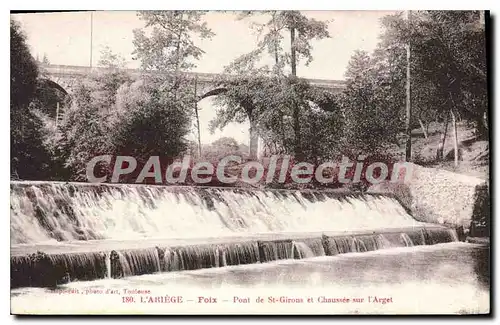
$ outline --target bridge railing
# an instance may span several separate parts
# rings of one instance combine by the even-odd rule
[[[112,68],[98,67],[79,66],[61,65],[42,65],[42,68],[48,73],[52,75],[65,76],[82,76],[98,72],[115,71],[117,70]],[[345,86],[345,80],[313,79],[305,79],[311,84],[317,87],[328,89],[343,89]],[[217,77],[221,74],[213,73],[191,72],[186,72],[187,75],[198,79],[199,82],[212,82]],[[139,76],[145,73],[138,69],[132,69],[128,68],[126,69],[121,69],[133,76]],[[149,74],[153,74],[155,72],[146,72]],[[159,74],[163,74],[162,72],[158,72]]]

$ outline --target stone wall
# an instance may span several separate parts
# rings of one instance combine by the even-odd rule
[[[413,164],[408,164],[412,173],[406,180],[395,183],[388,182],[372,185],[367,192],[377,192],[392,193],[413,215],[419,221],[435,223],[458,227],[462,226],[466,233],[471,232],[470,236],[489,236],[489,211],[490,204],[488,183],[481,179],[474,177],[455,173],[440,169],[428,168]]]

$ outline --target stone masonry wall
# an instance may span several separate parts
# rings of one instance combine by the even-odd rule
[[[443,224],[458,227],[462,226],[467,234],[470,230],[478,232],[477,225],[481,224],[488,229],[488,234],[484,234],[484,229],[481,235],[489,235],[489,191],[487,182],[478,178],[433,168],[427,168],[411,163],[411,175],[403,182],[402,180],[397,183],[385,182],[373,185],[369,188],[368,192],[385,192],[394,194],[406,208],[410,210],[415,218],[420,221]]]

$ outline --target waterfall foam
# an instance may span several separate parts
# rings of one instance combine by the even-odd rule
[[[153,186],[68,184],[45,182],[11,182],[11,286],[53,286],[71,281],[126,277],[153,273],[183,271],[327,256],[350,253],[361,253],[390,248],[437,244],[458,241],[455,229],[415,221],[395,199],[384,195],[304,191],[285,191]]]
[[[333,231],[347,231],[415,226],[419,225],[394,198],[372,194],[341,194],[330,192],[310,192],[181,187],[122,185],[109,185],[69,184],[50,182],[11,182],[11,244],[43,243],[49,241],[69,241],[111,239],[223,237],[262,233]]]

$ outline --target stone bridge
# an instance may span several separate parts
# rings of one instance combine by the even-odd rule
[[[44,77],[50,82],[52,87],[56,88],[67,94],[71,94],[73,88],[79,80],[89,75],[111,71],[109,68],[77,66],[57,65],[41,65]],[[220,94],[223,90],[216,85],[214,80],[219,74],[207,73],[188,72],[187,77],[193,80],[193,94],[196,90],[198,100],[214,95]],[[311,85],[329,92],[337,93],[343,90],[345,85],[344,81],[338,80],[314,79],[306,79]],[[260,141],[254,126],[251,125],[249,130],[250,136],[250,157],[260,156],[263,146]],[[137,69],[125,69],[133,78],[138,77],[145,72]],[[56,118],[56,125],[59,118],[59,103],[57,103]]]
[[[49,80],[55,83],[54,86],[67,93],[71,93],[73,87],[80,78],[96,73],[101,73],[112,70],[108,68],[79,66],[57,65],[41,65],[42,69]],[[192,77],[193,81],[196,80],[196,91],[198,98],[202,99],[208,95],[213,94],[216,87],[214,83],[214,78],[218,76],[218,74],[212,73],[187,72],[188,77]],[[312,79],[307,79],[310,84],[316,87],[332,92],[340,92],[344,87],[344,81],[340,80]],[[130,75],[133,77],[138,77],[145,72],[137,69],[124,69]]]

